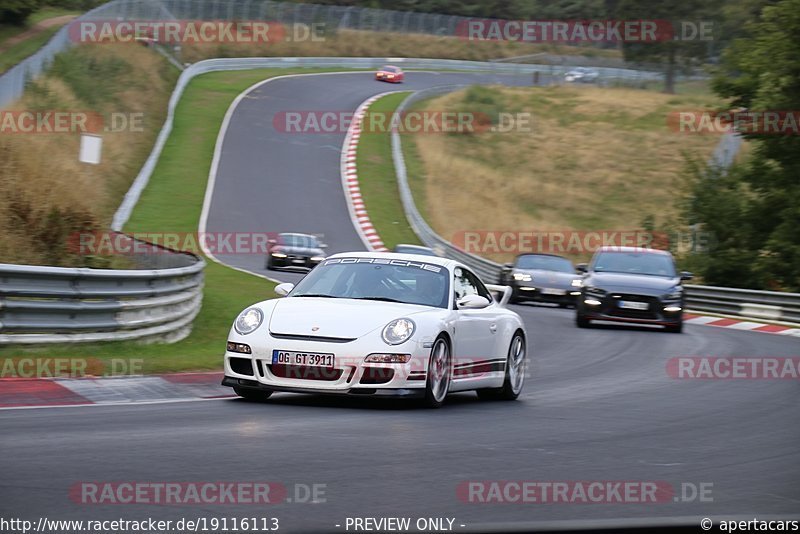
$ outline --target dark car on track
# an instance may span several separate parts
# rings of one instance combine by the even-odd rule
[[[438,254],[432,249],[428,247],[418,245],[402,244],[398,244],[393,248],[393,252],[397,253],[422,255],[429,256],[438,256]]]
[[[575,268],[570,260],[560,256],[548,254],[536,253],[532,254],[522,254],[516,257],[514,263],[505,264],[500,276],[500,284],[510,286],[512,290],[511,302],[532,301],[556,303],[563,307],[573,305],[576,297],[579,293],[581,275],[577,274]]]
[[[590,264],[579,264],[577,268],[585,273],[580,294],[576,306],[576,325],[584,329],[594,320],[658,325],[662,325],[670,332],[681,332],[683,323],[684,293],[682,281],[692,279],[692,273],[677,271],[671,254],[666,251],[632,247],[603,247],[595,253]]]
[[[266,264],[267,269],[295,268],[310,269],[314,267],[326,257],[323,249],[327,246],[321,243],[315,235],[296,233],[280,233],[275,240],[269,240]]]

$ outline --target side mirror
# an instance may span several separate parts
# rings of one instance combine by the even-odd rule
[[[514,266],[514,264],[512,263],[507,263],[503,264],[503,269],[506,270],[513,270]]]
[[[680,274],[680,279],[685,281],[692,280],[693,278],[693,273],[686,271],[682,271]]]
[[[294,284],[290,283],[282,283],[277,285],[274,290],[277,295],[283,297],[287,295],[294,288]]]
[[[328,245],[324,243],[319,243],[319,245],[318,245],[320,249],[324,249],[328,248]]]
[[[575,267],[576,272],[581,273],[585,273],[588,271],[588,267],[587,263],[577,263]]]
[[[488,307],[491,303],[487,298],[479,295],[467,295],[457,301],[457,305],[458,309],[480,309]]]

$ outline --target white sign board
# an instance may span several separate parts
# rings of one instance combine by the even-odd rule
[[[101,160],[102,142],[102,137],[96,135],[86,134],[82,134],[81,137],[79,157],[79,161],[83,163],[99,164]]]

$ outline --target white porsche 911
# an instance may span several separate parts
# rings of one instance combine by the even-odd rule
[[[404,253],[339,253],[324,260],[296,285],[280,283],[274,291],[285,298],[262,301],[244,310],[235,321],[229,335],[224,360],[225,375],[223,385],[232,387],[238,395],[251,400],[265,399],[275,391],[328,394],[419,396],[431,407],[440,407],[449,392],[476,390],[482,399],[516,399],[523,387],[526,362],[526,332],[520,316],[505,307],[511,291],[503,286],[486,286],[466,267],[450,259]],[[498,302],[489,289],[504,293]]]

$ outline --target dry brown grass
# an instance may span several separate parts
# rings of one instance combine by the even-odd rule
[[[533,127],[531,132],[434,135],[416,135],[414,139],[425,171],[424,193],[431,225],[443,236],[450,239],[464,230],[541,231],[641,230],[644,217],[653,215],[657,230],[674,223],[677,213],[676,194],[680,192],[686,153],[706,159],[720,138],[713,136],[679,135],[666,126],[667,111],[708,107],[715,99],[701,90],[678,96],[634,89],[564,86],[547,88],[493,88],[497,106],[504,110],[533,112]],[[472,110],[464,90],[421,104],[425,110]],[[497,261],[509,261],[514,254],[486,254]]]
[[[11,109],[26,110],[92,111],[107,116],[112,113],[143,113],[143,131],[104,132],[102,161],[98,166],[78,163],[80,133],[40,134],[0,134],[0,229],[0,259],[10,263],[44,263],[60,265],[81,264],[84,259],[66,252],[66,236],[82,229],[106,229],[114,211],[145,158],[162,123],[175,75],[164,66],[163,58],[137,45],[104,45],[72,50],[51,73],[39,79]],[[91,66],[89,74],[98,77],[85,84],[77,84],[58,70],[71,72],[75,62]],[[102,65],[116,65],[110,70]]]
[[[556,44],[536,44],[505,41],[468,41],[458,37],[436,36],[417,34],[386,33],[348,30],[342,30],[323,37],[325,41],[281,41],[265,44],[188,44],[182,46],[182,60],[192,62],[213,57],[294,56],[355,57],[388,56],[476,60],[480,61],[546,52],[556,54],[578,55],[583,54],[608,57],[620,57],[617,50],[602,50]]]

